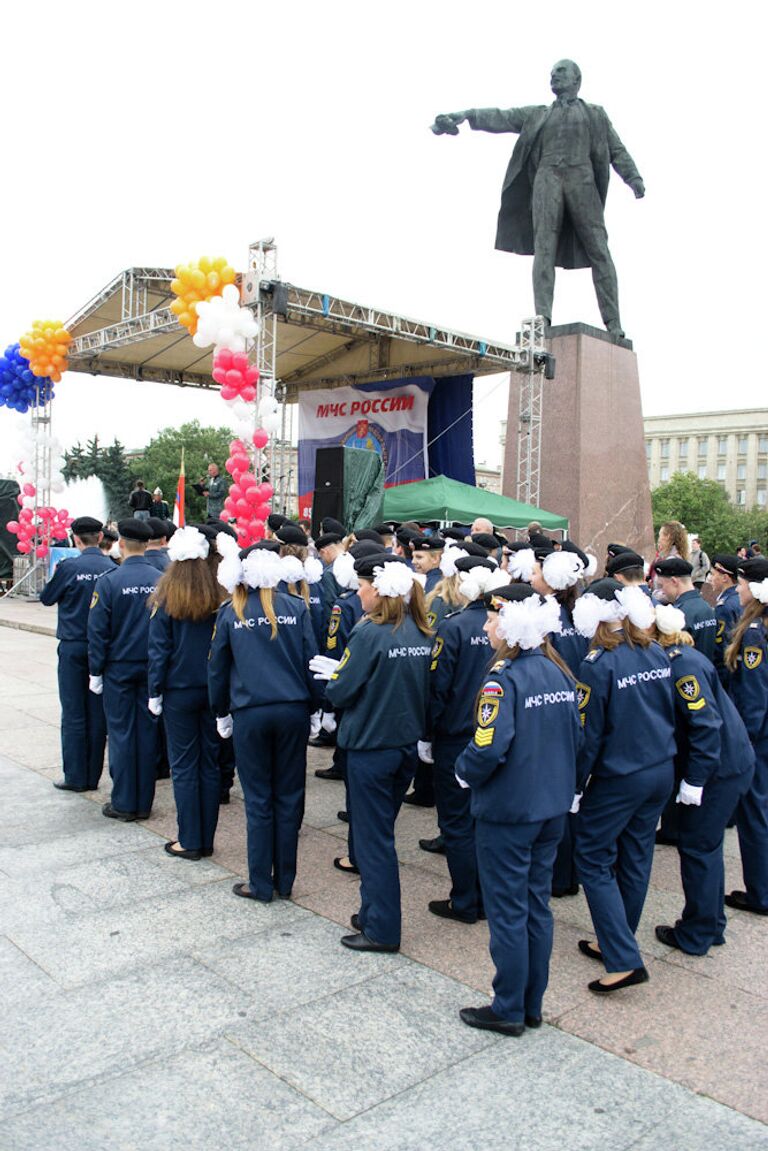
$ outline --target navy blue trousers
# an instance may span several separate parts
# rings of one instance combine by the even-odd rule
[[[768,909],[768,746],[755,746],[756,764],[751,785],[740,801],[735,815],[742,861],[742,868],[748,901],[755,906]]]
[[[700,806],[678,804],[677,826],[681,876],[685,902],[681,918],[675,924],[675,933],[682,950],[690,954],[705,955],[711,945],[724,942],[725,917],[724,908],[724,876],[723,843],[725,827],[736,805],[749,787],[752,776],[752,771],[740,775],[711,780],[705,785]]]
[[[583,797],[576,825],[576,861],[579,877],[583,885],[606,970],[610,973],[639,969],[643,964],[634,935],[640,920],[652,868],[656,825],[674,782],[673,764],[669,762],[623,776],[593,776]]]
[[[477,819],[475,827],[476,847],[485,906],[490,932],[490,952],[495,966],[493,1011],[504,1020],[522,1023],[525,1015],[541,1018],[543,997],[547,986],[553,938],[553,921],[549,906],[553,866],[558,844],[562,836],[564,816],[548,820],[522,824],[499,824]]]
[[[401,939],[401,913],[399,868],[395,845],[395,823],[405,794],[414,775],[417,759],[416,744],[401,748],[367,751],[348,749],[347,758],[348,783],[355,827],[355,853],[361,879],[361,905],[359,915],[362,929],[369,938],[381,944],[399,946]]]
[[[104,674],[103,700],[109,739],[109,762],[112,779],[111,803],[116,810],[127,813],[149,813],[154,799],[158,738],[158,721],[148,710],[147,667],[145,663],[115,663],[107,665]]]
[[[244,796],[247,827],[247,847],[250,891],[260,900],[271,901],[274,888],[283,896],[290,895],[296,874],[298,839],[303,814],[306,782],[306,750],[310,723],[308,702],[288,702],[238,709],[233,714],[236,761]]]
[[[218,742],[215,719],[209,707],[206,686],[196,689],[166,690],[163,697],[163,717],[179,830],[178,841],[185,850],[212,850],[219,812],[220,779],[218,761]]]
[[[562,892],[579,884],[575,860],[575,817],[569,814],[565,818],[563,826],[563,834],[557,852],[553,870],[552,889],[557,892]]]
[[[459,785],[455,778],[454,769],[456,760],[472,736],[458,739],[434,739],[433,744],[434,768],[434,787],[439,827],[444,839],[447,862],[452,883],[450,898],[454,908],[465,915],[476,915],[482,908],[482,898],[479,885],[476,853],[474,820],[470,808],[470,790]]]
[[[73,787],[93,789],[97,788],[102,773],[107,732],[103,699],[88,690],[89,675],[87,642],[61,640],[58,649],[58,682],[61,707],[61,738],[63,773],[66,781]]]

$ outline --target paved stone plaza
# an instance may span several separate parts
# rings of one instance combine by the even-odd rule
[[[161,782],[153,817],[147,824],[115,824],[99,812],[109,793],[106,774],[98,795],[57,793],[49,782],[60,774],[54,611],[20,601],[0,601],[0,782],[0,1151],[103,1151],[280,1151],[284,1148],[473,1151],[587,1151],[757,1151],[768,1146],[768,921],[734,911],[729,918],[728,945],[701,959],[666,950],[653,936],[654,924],[673,921],[681,906],[676,852],[658,848],[640,939],[652,982],[599,1001],[585,987],[598,971],[575,947],[590,928],[584,897],[555,901],[556,935],[545,1027],[516,1041],[469,1029],[458,1021],[458,1008],[487,1001],[491,975],[486,926],[438,921],[425,910],[428,900],[449,895],[445,860],[419,851],[418,837],[435,834],[434,812],[405,808],[398,825],[405,918],[401,955],[355,955],[337,944],[356,903],[356,881],[332,869],[333,856],[344,853],[343,785],[314,779],[313,770],[328,763],[328,752],[311,752],[299,874],[292,901],[264,905],[234,898],[230,884],[245,875],[245,830],[240,793],[222,810],[214,858],[195,863],[170,859],[161,845],[176,833],[171,785]],[[741,886],[737,842],[728,833],[728,885]]]

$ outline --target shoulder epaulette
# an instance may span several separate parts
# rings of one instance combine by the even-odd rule
[[[666,649],[666,653],[669,659],[673,659],[677,657],[682,654],[682,650],[678,647]]]
[[[506,664],[506,660],[502,659],[494,663],[491,668],[491,672],[496,672],[500,671],[504,668]]]
[[[598,647],[593,649],[586,655],[585,659],[590,662],[595,662],[603,654],[605,649],[602,647]]]
[[[445,614],[443,618],[446,619],[452,618],[461,614],[463,609],[458,608],[454,610]]]

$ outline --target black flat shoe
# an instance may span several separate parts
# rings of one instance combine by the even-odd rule
[[[164,849],[166,853],[175,858],[197,861],[201,860],[202,854],[199,850],[189,850],[183,849],[180,845],[178,850],[174,850],[174,844],[179,841],[169,841],[164,844]]]
[[[588,984],[588,989],[597,994],[609,994],[628,987],[644,983],[649,981],[649,976],[647,970],[643,967],[632,971],[627,975],[621,979],[610,984],[605,984],[598,980],[593,981]]]
[[[768,908],[761,908],[748,902],[746,891],[733,890],[730,894],[724,896],[724,902],[726,906],[763,916],[768,916]]]
[[[349,813],[345,810],[341,810],[337,812],[337,819],[342,822],[349,823]]]
[[[316,778],[327,780],[343,780],[343,775],[339,770],[333,767],[326,769],[319,769],[314,772]]]
[[[135,819],[138,821],[143,821],[148,820],[151,816],[151,810],[146,812],[137,812],[135,815]]]
[[[411,792],[404,797],[402,802],[407,805],[428,808],[436,807],[434,799],[424,799],[418,796],[416,792]]]
[[[477,914],[473,915],[464,914],[456,911],[453,906],[451,899],[445,900],[433,900],[428,903],[428,909],[432,914],[445,919],[452,919],[467,924],[472,924],[476,923],[478,918]]]
[[[364,952],[371,952],[394,953],[399,951],[399,945],[389,945],[378,943],[369,938],[362,932],[342,937],[340,943],[346,947],[352,950]]]
[[[138,817],[136,813],[132,813],[119,811],[114,808],[111,803],[107,803],[102,806],[102,813],[105,817],[124,822],[130,822],[135,821]]]
[[[214,852],[214,848],[210,848],[206,849],[202,849],[200,853],[202,857],[207,858],[212,856]]]
[[[53,786],[58,790],[81,793],[91,789],[84,787],[77,787],[68,783],[65,779],[61,780],[53,781]]]
[[[426,852],[445,855],[446,853],[444,837],[439,835],[432,839],[420,839],[418,844],[420,849]]]
[[[578,940],[578,949],[580,953],[590,958],[602,963],[603,961],[603,957],[600,951],[593,944],[586,940]]]
[[[678,839],[667,835],[660,831],[657,831],[655,835],[655,845],[672,846],[678,846]]]
[[[350,918],[350,923],[353,929],[357,932],[361,932],[362,930],[358,913],[354,913]]]
[[[579,884],[575,884],[564,888],[553,888],[551,892],[551,898],[559,898],[575,896],[579,894],[580,890]]]
[[[333,862],[333,866],[338,870],[346,873],[359,875],[360,873],[358,868],[354,865],[350,864],[346,864],[343,862],[345,857],[336,857]]]
[[[678,942],[674,927],[666,925],[659,925],[655,927],[655,935],[658,940],[665,945],[672,948],[683,950]]]
[[[542,1018],[528,1015],[525,1015],[524,1022],[526,1027],[530,1029],[539,1029],[542,1025]]]
[[[503,1020],[495,1014],[490,1006],[464,1008],[459,1011],[459,1015],[462,1021],[469,1026],[485,1030],[493,1031],[507,1036],[518,1037],[522,1036],[525,1030],[525,1024],[521,1022],[514,1022]]]
[[[269,899],[264,899],[256,895],[247,889],[247,884],[240,882],[233,885],[232,890],[234,894],[240,897],[253,900],[264,903],[268,903],[271,902],[271,895]]]
[[[219,797],[219,806],[226,805],[230,804],[230,792],[224,792]]]

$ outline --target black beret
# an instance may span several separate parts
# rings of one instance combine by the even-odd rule
[[[291,522],[284,522],[275,532],[275,536],[281,543],[288,544],[292,544],[304,547],[308,545],[308,538],[301,528]]]
[[[441,534],[444,539],[455,541],[463,541],[467,535],[467,531],[456,528],[450,528],[450,527],[442,530]]]
[[[768,559],[762,556],[758,556],[739,562],[738,574],[751,582],[760,582],[768,578]]]
[[[537,561],[542,562],[549,556],[553,554],[555,550],[550,541],[550,546],[537,545],[533,548],[534,554]]]
[[[355,536],[358,541],[366,541],[378,544],[380,551],[383,547],[384,541],[378,530],[370,529],[363,529],[359,531],[355,531]]]
[[[150,539],[155,540],[162,538],[167,538],[168,534],[167,522],[163,519],[156,517],[149,517],[145,522],[149,528],[150,534]]]
[[[569,552],[577,555],[583,564],[586,569],[589,563],[589,558],[583,550],[578,547],[572,540],[566,539],[561,542],[561,550]]]
[[[693,568],[691,564],[687,561],[678,556],[671,556],[657,562],[655,566],[655,572],[662,577],[686,577],[692,574]]]
[[[270,531],[275,532],[286,523],[287,523],[289,518],[279,513],[270,513],[266,522]]]
[[[71,525],[71,530],[74,535],[80,536],[84,534],[95,534],[103,531],[103,524],[98,520],[89,516],[81,516],[74,520]]]
[[[504,600],[511,602],[519,602],[535,594],[534,590],[528,583],[518,583],[501,587],[485,593],[483,601],[487,611],[498,611],[501,605],[493,601]]]
[[[118,540],[118,533],[110,529],[105,527],[103,530],[103,542],[108,540],[111,544]]]
[[[117,527],[119,535],[125,539],[133,541],[147,543],[152,537],[151,531],[148,525],[145,521],[132,518],[128,518],[118,522]]]
[[[618,572],[630,569],[637,569],[644,570],[644,562],[643,557],[636,553],[631,551],[623,551],[617,555],[612,557],[606,564],[606,572],[609,576],[613,576]]]
[[[407,562],[403,557],[397,556],[387,552],[380,552],[355,560],[354,570],[361,578],[370,579],[374,579],[375,569],[382,566],[386,563],[399,563],[406,564]]]
[[[164,522],[166,526],[166,539],[169,540],[173,537],[177,529],[175,524],[170,520],[165,520]]]
[[[382,556],[382,546],[370,540],[363,540],[354,544],[349,548],[349,552],[355,560],[375,555]],[[390,557],[397,559],[401,557]],[[389,555],[388,552],[383,554]]]
[[[496,572],[497,568],[495,562],[485,557],[481,557],[472,555],[464,555],[457,559],[455,564],[457,571],[466,572],[479,567],[485,568]]]
[[[394,534],[396,528],[400,526],[396,521],[387,521],[375,525],[373,530],[382,536]]]
[[[320,536],[315,542],[315,547],[318,551],[331,545],[341,543],[342,539],[342,536],[334,532],[329,532]]]
[[[280,544],[275,540],[269,540],[263,539],[240,551],[239,556],[241,560],[245,559],[250,553],[256,550],[260,550],[269,551],[275,553],[279,553],[280,549]]]
[[[605,577],[591,583],[587,590],[587,594],[592,594],[603,600],[610,602],[614,601],[616,592],[624,590],[624,586],[618,581],[610,577]]]
[[[222,532],[237,540],[237,531],[227,522],[215,517],[210,517],[206,522],[206,526],[214,527],[216,534]]]
[[[737,555],[730,553],[718,553],[712,556],[712,566],[730,576],[735,580],[738,574],[738,570],[743,561]]]
[[[207,523],[205,524],[194,524],[186,525],[193,527],[203,535],[209,541],[210,545],[215,543],[215,539],[219,529],[211,523]]]
[[[408,527],[400,527],[396,533],[396,537],[398,544],[402,547],[409,547],[412,540],[419,538],[421,534]]]
[[[488,550],[484,548],[470,539],[466,539],[462,543],[457,545],[466,553],[471,556],[487,558]]]
[[[445,547],[445,540],[437,536],[418,536],[413,539],[412,544],[412,549],[414,552],[419,551],[423,552],[438,551],[442,551]]]
[[[325,517],[321,522],[320,526],[322,534],[338,533],[342,539],[347,533],[343,524],[337,520],[331,517]]]
[[[609,543],[606,548],[607,554],[608,554],[614,557],[625,552],[631,552],[634,550],[626,546],[615,543]]]
[[[493,535],[489,533],[474,533],[471,537],[472,542],[487,550],[496,550],[500,545],[499,540]]]
[[[506,543],[504,547],[507,552],[512,553],[524,550],[531,550],[532,545],[529,540],[522,541],[521,540]]]
[[[542,548],[553,548],[553,541],[542,533],[538,532],[529,533],[529,546]]]

